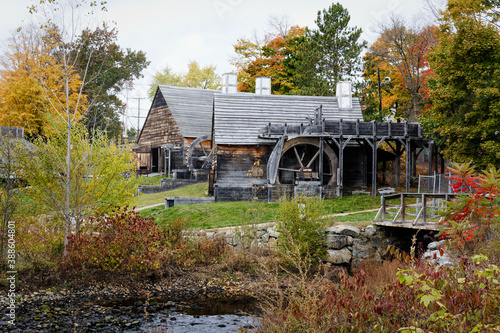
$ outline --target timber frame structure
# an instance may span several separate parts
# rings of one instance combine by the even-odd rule
[[[280,158],[285,141],[298,137],[317,138],[319,150],[318,155],[320,160],[319,165],[323,166],[321,159],[324,155],[325,140],[333,142],[338,152],[338,165],[337,184],[341,192],[343,185],[343,178],[345,165],[344,160],[344,151],[349,142],[356,142],[361,145],[366,144],[370,147],[372,152],[371,175],[372,195],[376,195],[378,152],[382,143],[386,143],[398,159],[404,151],[411,152],[406,154],[406,191],[410,191],[411,177],[415,168],[415,160],[412,156],[416,157],[425,148],[432,148],[433,141],[423,137],[421,125],[417,123],[372,122],[352,121],[325,121],[322,116],[322,106],[316,109],[314,120],[306,125],[269,124],[260,130],[259,137],[267,139],[279,139],[272,153],[267,166],[268,183],[273,184],[279,182],[278,175]],[[324,171],[321,166],[318,171],[320,181],[324,180]],[[420,152],[415,151],[420,148]]]
[[[169,173],[173,170],[174,178],[209,179],[208,193],[214,195],[216,201],[236,201],[247,200],[275,202],[284,198],[303,194],[331,198],[341,196],[352,191],[371,189],[371,195],[377,195],[377,181],[385,182],[387,162],[392,163],[393,186],[401,187],[401,162],[406,164],[406,188],[408,192],[417,172],[416,163],[418,155],[425,150],[429,163],[429,175],[432,169],[437,171],[438,151],[433,141],[423,136],[421,125],[417,123],[397,122],[364,122],[359,99],[352,96],[350,89],[342,89],[346,82],[342,82],[337,88],[337,96],[314,96],[280,95],[229,92],[191,88],[159,86],[143,128],[137,141],[135,151],[150,171]],[[400,158],[406,153],[406,163]],[[441,158],[441,171],[445,165]]]

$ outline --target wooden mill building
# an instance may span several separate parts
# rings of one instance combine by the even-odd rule
[[[137,157],[137,170],[144,169],[150,172],[168,172],[187,170],[186,153],[193,142],[198,138],[205,138],[198,148],[211,149],[211,142],[213,111],[213,96],[218,91],[214,90],[181,87],[159,86],[157,90],[143,127],[138,137],[134,151]]]
[[[338,85],[336,97],[272,95],[265,89],[261,89],[264,93],[239,93],[222,88],[224,92],[189,88],[159,87],[142,131],[137,142],[137,152],[152,171],[165,171],[168,163],[173,170],[189,170],[189,177],[200,177],[199,170],[204,175],[210,174],[209,192],[213,193],[217,201],[252,200],[274,201],[304,192],[328,198],[339,196],[351,189],[371,188],[372,193],[376,194],[378,163],[390,161],[398,161],[403,152],[408,151],[406,167],[406,186],[409,191],[411,173],[416,167],[411,158],[416,151],[429,148],[430,141],[423,137],[420,124],[363,122],[359,99],[352,97],[350,84],[345,82]]]

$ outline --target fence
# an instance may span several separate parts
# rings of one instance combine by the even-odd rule
[[[402,193],[398,194],[386,195],[381,197],[381,206],[374,220],[375,223],[380,222],[378,223],[404,224],[412,226],[424,226],[430,224],[436,225],[441,219],[435,219],[439,216],[438,211],[443,209],[444,205],[444,201],[450,201],[456,194],[444,193],[435,194],[433,193]],[[388,201],[400,198],[399,204],[389,204]],[[408,199],[417,199],[415,204],[408,203]],[[388,210],[392,208],[397,208],[397,212]],[[389,219],[387,215],[394,215],[394,217]],[[408,218],[412,216],[412,220]]]

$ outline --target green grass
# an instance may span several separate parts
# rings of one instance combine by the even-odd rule
[[[194,229],[208,229],[257,223],[276,222],[279,218],[279,203],[247,202],[221,202],[210,204],[197,204],[178,206],[166,209],[162,206],[146,209],[140,212],[141,216],[153,216],[159,224],[178,218],[188,221],[189,228]],[[356,195],[334,199],[324,200],[324,205],[321,215],[325,215],[373,209],[380,207],[380,198],[363,195]],[[370,215],[359,215],[358,222],[370,224],[377,212],[373,212],[373,214],[365,213]],[[167,196],[164,191],[163,196]]]
[[[165,197],[206,197],[206,193],[208,190],[208,183],[201,183],[187,186],[169,191],[151,194],[144,194],[138,197],[136,203],[136,207],[140,208],[156,204],[165,203]]]
[[[140,213],[141,216],[149,216],[154,215],[155,220],[161,225],[173,219],[180,218],[188,222],[188,228],[193,229],[208,229],[232,226],[237,226],[255,223],[273,222],[277,220],[279,211],[279,203],[243,202],[220,202],[209,204],[196,204],[176,206],[166,209],[160,206],[143,210]]]
[[[161,179],[165,179],[169,177],[163,175],[153,176],[149,176],[143,175],[145,176],[138,176],[140,177],[140,181],[139,186],[160,186],[161,184]]]
[[[352,226],[361,227],[365,227],[373,223],[373,221],[378,211],[372,211],[374,212],[369,212],[355,213],[343,216],[334,216],[325,218],[328,226],[333,226],[337,224],[347,224]],[[396,212],[393,208],[387,211],[391,211]]]
[[[380,208],[380,197],[375,197],[368,195],[358,194],[360,195],[355,195],[347,196],[340,198],[324,200],[324,208],[323,215],[342,213],[360,211],[378,208]]]

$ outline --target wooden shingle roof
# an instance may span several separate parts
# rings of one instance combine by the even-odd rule
[[[308,124],[307,116],[314,117],[315,110],[322,105],[324,120],[331,120],[362,121],[363,119],[358,98],[353,98],[352,103],[353,109],[340,111],[336,97],[300,96],[286,95],[259,95],[247,93],[226,94],[216,93],[214,97],[214,144],[241,145],[275,144],[275,140],[271,140],[259,138],[259,130],[270,123],[279,124]]]
[[[163,86],[159,86],[159,91],[162,95],[173,116],[180,131],[183,137],[195,138],[206,135],[211,137],[212,129],[213,101],[213,97],[217,90],[181,87]]]

